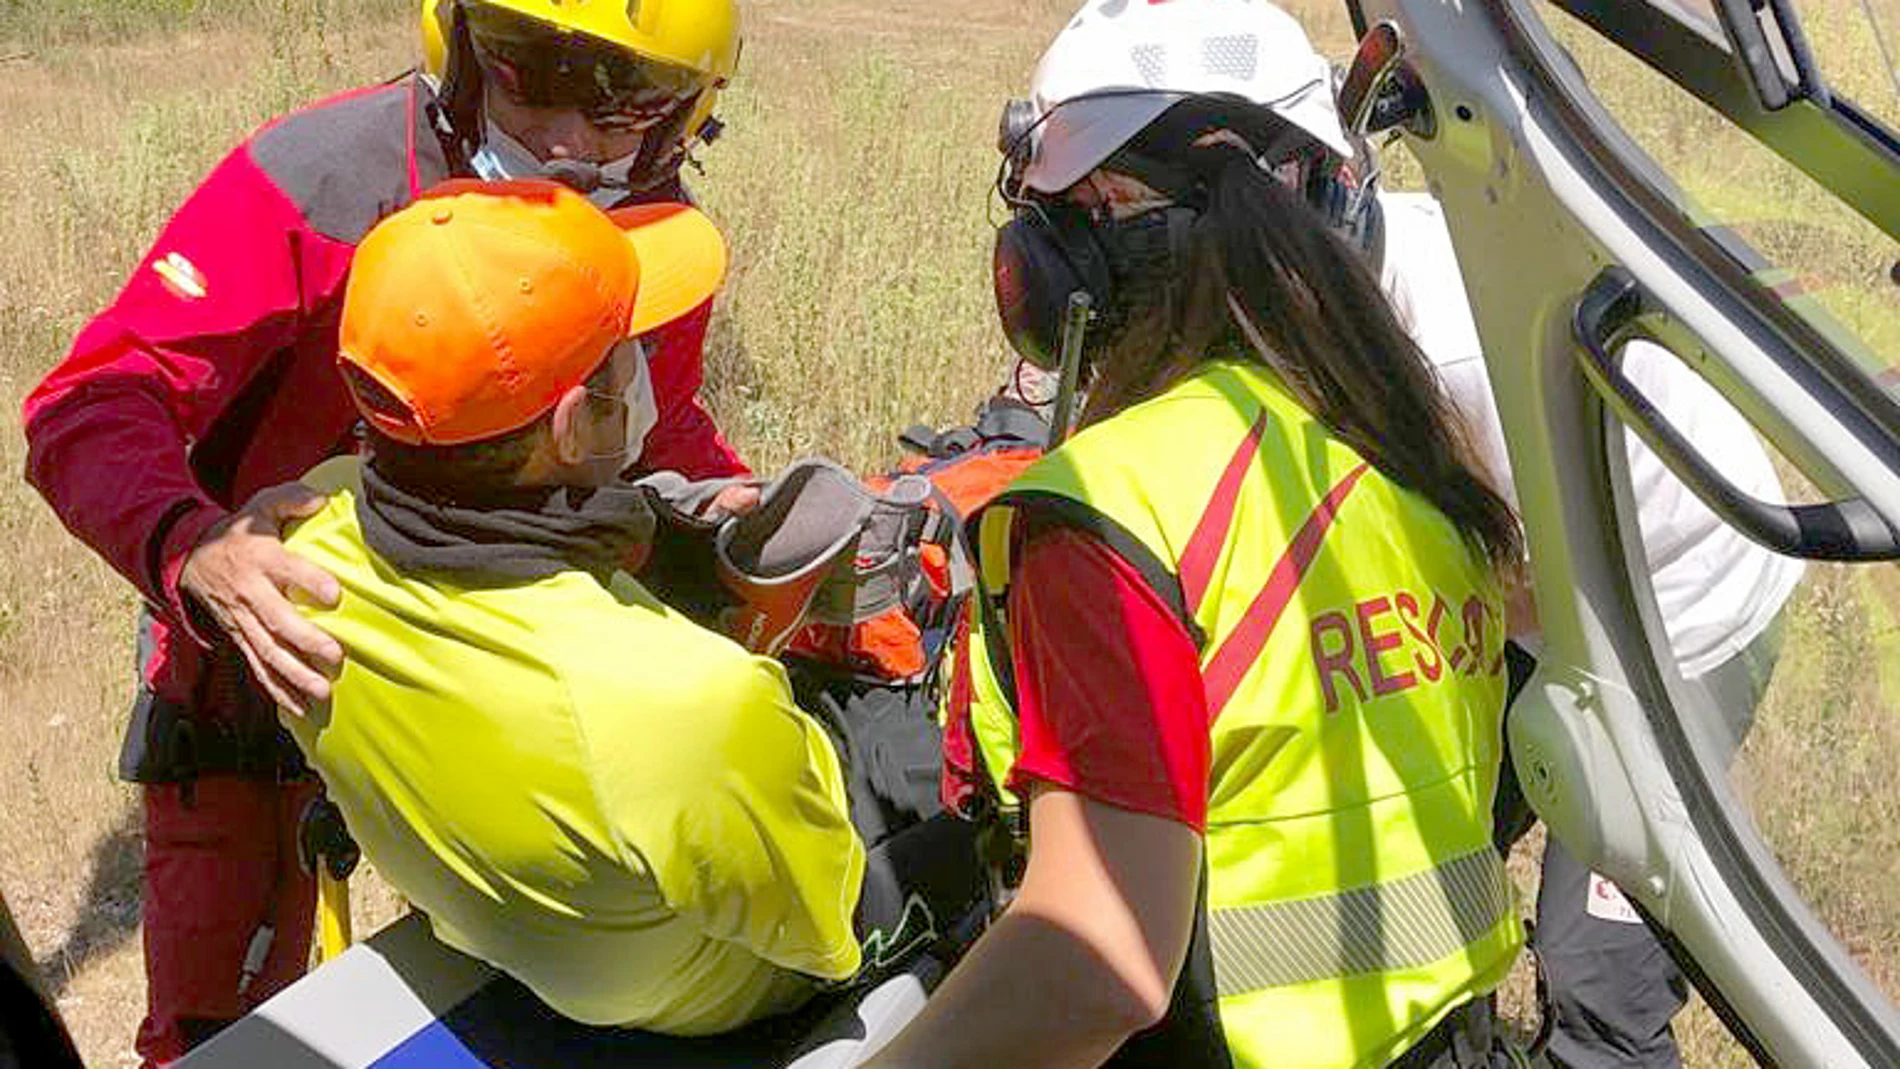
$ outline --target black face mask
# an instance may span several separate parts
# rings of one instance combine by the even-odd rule
[[[1136,315],[1159,304],[1169,311],[1182,270],[1189,231],[1201,214],[1193,208],[1170,205],[1120,221],[1096,221],[1081,207],[1065,202],[1024,204],[998,232],[993,261],[993,278],[999,314],[1008,340],[1027,363],[1051,371],[1059,363],[1062,323],[1071,293],[1087,292],[1094,310],[1084,351],[1085,357],[1114,345]]]

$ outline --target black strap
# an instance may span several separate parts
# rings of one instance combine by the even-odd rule
[[[166,699],[143,689],[134,706],[119,758],[119,777],[126,782],[152,785],[189,783],[207,774],[285,782],[309,776],[309,769],[293,739],[274,721],[236,720],[199,715],[183,703]]]
[[[1470,1000],[1454,1009],[1417,1043],[1388,1065],[1388,1069],[1488,1069],[1493,1064],[1491,1055],[1501,1036],[1493,1001],[1489,995]]]
[[[927,455],[933,455],[932,450],[939,433],[927,424],[915,424],[908,427],[899,434],[898,439],[900,446],[909,451]]]
[[[1028,405],[999,398],[986,405],[975,426],[978,434],[985,443],[996,441],[1014,441],[1040,449],[1046,448],[1050,437],[1050,420]]]
[[[936,459],[946,459],[993,445],[1046,449],[1050,438],[1050,420],[1032,406],[1008,397],[994,396],[980,406],[975,423],[939,431],[925,424],[912,425],[898,435],[899,443],[906,449]]]
[[[940,459],[958,456],[976,449],[983,444],[983,439],[974,427],[963,426],[949,429],[941,432],[934,437],[926,452],[933,458]]]
[[[1139,539],[1111,517],[1075,499],[1052,491],[1023,490],[1007,492],[996,499],[994,505],[1017,509],[1032,530],[1051,527],[1073,527],[1099,539],[1134,568],[1177,617],[1199,650],[1205,646],[1207,637],[1187,606],[1178,575]],[[981,519],[973,518],[971,524],[979,523]]]

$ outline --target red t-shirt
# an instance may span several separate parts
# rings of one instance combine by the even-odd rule
[[[1095,537],[1073,529],[1053,528],[1034,533],[1020,551],[1008,598],[1009,636],[1018,697],[1022,749],[1009,777],[1013,790],[1026,778],[1041,781],[1120,808],[1176,820],[1204,832],[1208,792],[1211,726],[1196,646],[1180,619],[1130,564]]]

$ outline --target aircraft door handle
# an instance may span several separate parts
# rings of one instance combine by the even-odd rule
[[[1849,498],[1821,504],[1789,505],[1764,501],[1742,490],[1713,466],[1669,421],[1622,370],[1620,356],[1624,332],[1641,316],[1657,309],[1631,272],[1614,264],[1601,270],[1578,299],[1572,316],[1572,331],[1584,377],[1612,410],[1712,512],[1751,539],[1781,554],[1811,560],[1857,562],[1900,560],[1900,534],[1863,498]]]

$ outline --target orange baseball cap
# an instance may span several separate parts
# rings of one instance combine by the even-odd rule
[[[371,230],[357,248],[343,303],[339,363],[359,409],[376,430],[409,444],[455,445],[493,438],[526,426],[553,408],[562,394],[591,377],[615,344],[680,318],[710,297],[723,279],[727,254],[720,233],[702,213],[684,204],[662,202],[606,213],[566,186],[540,179],[492,183],[458,179],[436,187]]]

